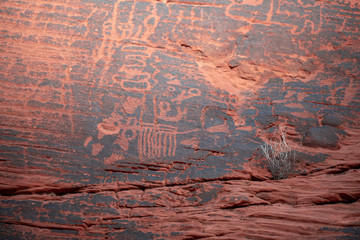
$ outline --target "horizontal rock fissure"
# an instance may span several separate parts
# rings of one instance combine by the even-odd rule
[[[360,198],[358,197],[348,197],[348,199],[345,199],[337,201],[332,201],[326,202],[328,201],[313,203],[316,205],[328,205],[345,204],[352,204],[357,202]]]
[[[310,172],[310,173],[303,175],[305,176],[310,174],[313,175],[313,174],[318,173],[325,172],[325,174],[330,174],[337,175],[344,174],[350,171],[360,169],[360,163],[358,164],[357,164],[346,166],[340,165],[334,166],[328,167],[330,168],[320,169],[315,169]]]
[[[81,190],[85,188],[84,186],[79,187],[59,188],[45,187],[42,189],[38,189],[28,188],[24,186],[20,187],[11,189],[1,189],[0,191],[0,195],[5,196],[26,195],[34,195],[53,194],[57,196],[61,196],[71,194],[77,194],[82,192]]]
[[[137,174],[140,172],[135,170],[133,171],[127,171],[116,169],[104,169],[104,171],[118,173],[126,173],[133,174]]]
[[[6,188],[0,189],[0,195],[3,196],[12,196],[16,195],[18,191],[26,189],[26,187],[18,187],[14,188]]]
[[[242,204],[236,205],[236,204],[232,206],[226,206],[220,208],[222,209],[231,209],[244,208],[252,206],[259,206],[270,205],[266,203],[260,203],[258,204]]]
[[[32,223],[16,221],[9,220],[5,220],[1,222],[7,224],[21,225],[25,226],[38,228],[43,229],[47,229],[66,230],[71,230],[78,231],[83,229],[83,226],[81,225],[76,226],[66,225],[61,225],[49,223],[41,224]]]
[[[225,154],[223,155],[230,154],[232,153],[228,153],[220,151],[208,149],[194,148],[185,146],[184,148],[189,149],[191,149],[197,151],[205,151],[210,153],[221,154]]]
[[[191,5],[198,6],[217,6],[222,7],[222,5],[214,4],[215,3],[196,1],[189,1],[173,0],[165,0],[166,3],[181,4]]]
[[[239,180],[250,181],[247,179],[245,179],[237,177],[220,177],[222,178],[212,179],[205,179],[189,180],[189,182],[185,183],[180,183],[156,184],[156,186],[145,186],[138,184],[132,184],[130,183],[127,185],[136,187],[144,191],[144,190],[151,189],[171,187],[175,187],[182,186],[198,184],[212,182],[217,182],[220,184],[224,183],[235,180]]]
[[[360,107],[357,106],[345,105],[340,104],[328,103],[321,102],[309,101],[304,100],[303,102],[311,103],[316,104],[330,106],[338,106],[343,107],[356,108],[360,108]]]

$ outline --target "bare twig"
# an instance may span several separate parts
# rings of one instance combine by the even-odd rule
[[[286,133],[284,129],[280,128],[274,133],[279,136],[274,136],[270,141],[266,141],[261,147],[264,156],[265,156],[268,166],[269,171],[272,173],[273,178],[277,180],[287,178],[293,169],[293,165],[295,157],[295,153],[287,143],[286,138]]]

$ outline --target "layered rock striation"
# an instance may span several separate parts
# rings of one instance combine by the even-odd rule
[[[77,0],[73,1],[61,0],[23,1],[5,0],[0,5],[0,214],[1,239],[357,239],[360,235],[360,33],[360,4],[355,0],[316,1],[312,0],[174,0],[160,1],[138,0]],[[288,179],[273,180],[259,148],[279,126],[285,128],[288,144],[297,153],[294,168]]]

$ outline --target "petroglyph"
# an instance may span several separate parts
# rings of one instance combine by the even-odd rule
[[[0,217],[1,238],[8,239],[191,239],[197,238],[223,239],[294,239],[319,234],[313,238],[347,239],[359,233],[358,222],[359,196],[359,71],[359,47],[360,5],[358,0],[69,0],[5,0],[0,3],[1,28],[0,75]],[[257,158],[259,146],[277,124],[287,125],[289,142],[304,150],[299,156],[299,165],[289,180],[272,182],[268,172]],[[300,146],[302,134],[323,127],[333,129],[339,149]],[[253,231],[254,223],[261,223],[259,228]],[[233,227],[228,228],[229,220],[234,221]]]
[[[176,137],[176,133],[175,129],[171,129],[167,126],[159,126],[155,129],[152,125],[148,127],[143,129],[140,133],[138,142],[139,150],[139,155],[140,159],[157,157],[158,158],[170,156],[175,156],[175,152],[177,147]]]
[[[152,120],[159,119],[164,119],[171,122],[170,124],[146,123],[141,119],[142,111],[146,111],[146,103],[144,99],[128,96],[124,102],[120,105],[117,105],[110,117],[105,119],[97,125],[98,134],[97,139],[101,141],[106,135],[112,135],[116,137],[116,139],[113,144],[118,146],[125,152],[129,151],[141,160],[146,159],[166,157],[171,157],[175,156],[177,145],[176,134],[178,133],[177,128],[172,126],[186,114],[187,110],[179,111],[176,116],[168,116],[168,111],[172,111],[170,107],[171,102],[155,102],[154,106],[156,114],[154,115]],[[93,139],[89,138],[85,141],[84,145],[86,145]],[[93,155],[97,155],[101,149],[99,150],[93,150]],[[140,113],[136,114],[136,109],[139,109]],[[176,109],[181,109],[178,105]],[[134,153],[134,148],[136,148],[136,153]],[[192,90],[195,95],[196,91]],[[132,144],[133,148],[129,149]],[[108,160],[105,162],[113,162]],[[179,98],[176,102],[180,100]],[[135,116],[130,116],[135,114]]]

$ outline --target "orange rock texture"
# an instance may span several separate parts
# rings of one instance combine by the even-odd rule
[[[92,0],[1,0],[0,8],[0,239],[360,239],[360,3],[355,0]],[[278,127],[285,129],[288,142],[296,154],[294,169],[287,179],[273,180],[260,149]]]

